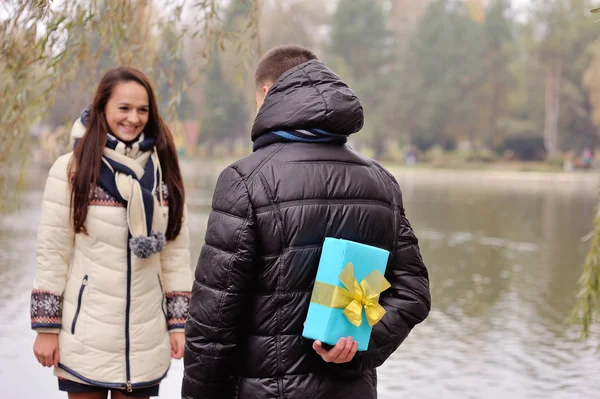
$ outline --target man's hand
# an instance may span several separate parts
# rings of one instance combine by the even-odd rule
[[[358,347],[358,343],[354,341],[352,337],[348,337],[346,338],[341,338],[335,346],[328,351],[323,348],[321,341],[315,341],[313,344],[313,349],[322,357],[325,362],[340,363],[346,363],[351,361],[357,352]]]
[[[185,337],[185,332],[173,332],[175,333],[170,333],[171,353],[172,358],[177,359],[177,360],[182,358],[184,353]]]
[[[45,367],[49,367],[53,366],[58,367],[59,357],[58,334],[50,333],[38,333],[34,345],[34,354],[39,363]]]

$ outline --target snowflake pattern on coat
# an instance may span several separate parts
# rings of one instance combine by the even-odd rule
[[[62,320],[62,297],[45,290],[33,290],[31,296],[30,310],[31,316],[31,322],[32,328],[60,328]]]
[[[184,328],[185,322],[188,316],[191,293],[189,292],[180,291],[174,292],[167,293],[167,310],[168,328],[169,330],[174,329]]]

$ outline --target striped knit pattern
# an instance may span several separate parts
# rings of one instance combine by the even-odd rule
[[[330,142],[345,143],[347,140],[347,135],[337,134],[320,129],[313,128],[311,129],[291,129],[271,131],[259,137],[254,140],[254,151],[261,148],[277,142],[318,142],[316,143]]]
[[[96,186],[90,190],[90,204],[88,205],[95,206],[120,207],[126,207],[123,203],[117,200],[100,186]],[[164,206],[168,206],[168,196],[167,185],[163,182],[162,198]],[[160,191],[158,187],[155,192],[157,199],[160,195]]]
[[[347,136],[330,133],[320,129],[297,129],[293,130],[288,130],[274,131],[270,133],[282,137],[291,141],[318,142],[338,141],[341,139],[346,140]]]
[[[92,189],[91,196],[90,204],[88,205],[95,206],[121,207],[125,207],[125,205],[117,200],[111,195],[99,186]]]

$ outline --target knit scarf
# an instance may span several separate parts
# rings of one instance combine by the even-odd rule
[[[286,130],[271,131],[256,138],[253,145],[253,152],[261,148],[277,142],[306,142],[321,143],[325,142],[332,143],[343,143],[347,142],[347,135],[335,134],[319,129],[290,129]]]
[[[106,145],[103,151],[102,161],[98,185],[118,201],[125,205],[128,229],[130,238],[128,244],[133,254],[140,258],[147,258],[162,251],[166,243],[165,235],[167,222],[166,218],[161,211],[163,196],[162,174],[159,159],[154,146],[154,138],[145,138],[143,132],[136,140],[128,146],[109,133]],[[81,123],[83,130],[87,120],[87,116],[85,111],[81,119],[74,123]],[[154,193],[159,189],[158,200]],[[80,140],[75,140],[74,147],[78,144]]]
[[[142,134],[137,141],[129,147],[112,136],[108,137],[106,146],[103,151],[102,165],[98,184],[107,192],[120,202],[126,205],[127,222],[130,236],[129,247],[138,258],[147,258],[162,251],[166,243],[165,235],[166,225],[164,218],[160,211],[160,204],[154,194],[158,186],[160,191],[159,196],[162,202],[162,186],[160,164],[154,146],[154,140],[150,138],[144,138]]]

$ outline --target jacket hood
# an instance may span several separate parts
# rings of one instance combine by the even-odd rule
[[[353,134],[361,129],[364,123],[363,108],[356,94],[331,70],[318,60],[311,60],[287,71],[276,81],[267,94],[265,101],[257,115],[253,127],[251,136],[253,141],[264,134],[275,130],[298,129],[320,129],[333,133],[347,135]]]
[[[86,125],[89,118],[90,112],[89,107],[82,111],[81,116],[74,121],[71,131],[70,136],[71,147],[73,147],[73,144],[84,136],[86,132]]]

